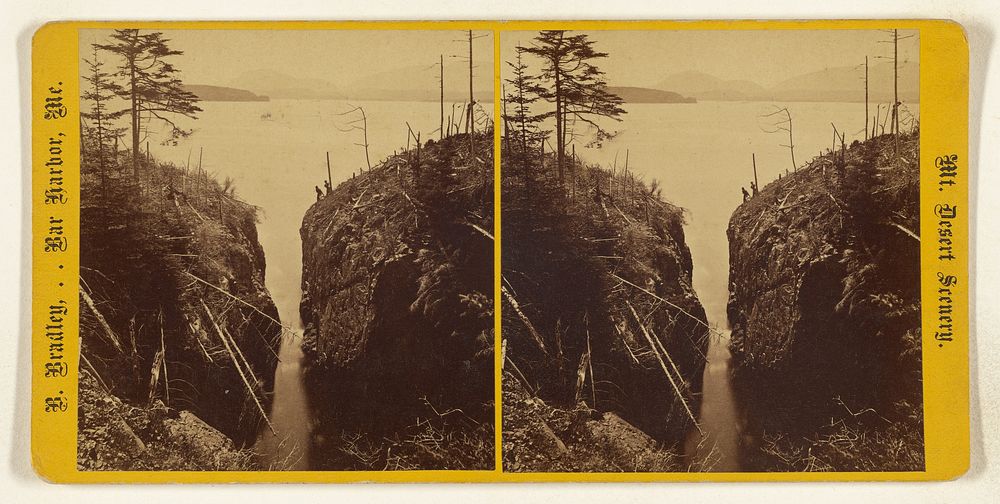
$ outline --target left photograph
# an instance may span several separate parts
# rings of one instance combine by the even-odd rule
[[[80,355],[77,466],[81,471],[494,470],[494,91],[493,32],[449,30],[115,30],[79,30],[81,170],[80,219]]]

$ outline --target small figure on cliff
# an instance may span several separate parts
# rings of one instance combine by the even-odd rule
[[[319,186],[315,186],[316,196],[317,202],[319,202],[323,195],[323,193]]]
[[[752,192],[752,196],[755,197],[758,195],[758,188],[756,184],[757,183],[752,182],[750,183]]]
[[[745,187],[741,187],[743,199],[744,204],[749,199],[750,195],[746,189]]]
[[[329,181],[325,181],[324,184],[327,196],[331,193],[332,189],[331,183]]]
[[[605,195],[602,191],[599,180],[593,188],[594,198],[594,202],[598,204],[602,204],[602,199]]]

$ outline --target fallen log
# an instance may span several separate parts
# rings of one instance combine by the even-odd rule
[[[257,396],[254,389],[250,384],[233,351],[230,347],[229,343],[204,300],[201,298],[200,302],[210,321],[217,333],[239,374],[242,380],[247,388],[248,392],[253,399],[267,425],[273,434],[277,434]]]
[[[704,321],[696,317],[677,305],[668,301],[665,299],[625,279],[614,273],[610,273],[613,277],[626,284],[635,288],[659,301],[660,301],[676,309],[699,324],[705,327],[710,331],[720,335],[722,334],[710,326]]]
[[[111,328],[107,321],[98,310],[93,300],[85,290],[80,286],[79,291],[84,301],[87,306],[95,316],[103,330],[107,338],[119,352],[123,352],[123,348],[118,337]]]
[[[515,313],[521,320],[524,323],[539,349],[545,354],[548,355],[548,351],[546,348],[542,338],[526,315],[524,314],[516,300],[504,285],[500,287],[503,294],[512,307]]]
[[[651,348],[662,370],[668,379],[677,396],[694,425],[703,436],[705,432],[702,430],[674,378],[668,369],[662,358],[657,350],[655,342],[646,329],[634,308],[627,300],[626,303]]]

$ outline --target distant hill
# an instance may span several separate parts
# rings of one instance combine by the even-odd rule
[[[386,70],[362,76],[342,86],[344,93],[354,99],[401,101],[431,101],[436,102],[440,100],[440,70],[437,64],[425,64]],[[446,102],[467,102],[469,94],[469,76],[467,63],[449,58],[444,65],[444,98]],[[473,82],[475,100],[482,102],[493,102],[493,89],[492,72],[477,70],[474,75]]]
[[[668,90],[701,100],[728,100],[735,101],[748,100],[765,94],[765,88],[754,82],[743,80],[726,80],[705,73],[693,71],[685,71],[668,76],[653,86],[658,89]]]
[[[344,99],[344,95],[333,83],[319,79],[305,79],[270,70],[262,70],[247,71],[231,81],[229,85],[251,90],[256,93],[264,94],[274,99]]]
[[[626,86],[609,86],[606,90],[621,97],[627,103],[694,103],[697,101],[693,98],[687,97],[675,92],[649,88]]]
[[[320,79],[302,78],[270,70],[256,70],[243,73],[227,85],[251,90],[256,93],[267,95],[273,99],[317,99],[407,101],[439,101],[440,97],[439,71],[436,65],[429,67],[425,65],[384,71],[349,81],[335,83]],[[464,102],[468,100],[468,67],[458,63],[445,63],[445,102]],[[486,75],[476,77],[474,92],[477,101],[491,102],[493,94],[492,80]]]
[[[864,102],[864,66],[852,67],[834,67],[797,76],[778,83],[770,89],[771,94],[779,101],[831,101]],[[893,98],[893,65],[890,61],[869,66],[869,100],[874,103],[891,103]],[[901,62],[898,69],[899,97],[902,102],[919,102],[919,65],[911,62]]]
[[[673,74],[656,83],[653,87],[693,97],[699,100],[722,101],[772,101],[863,102],[865,98],[864,77],[864,66],[834,67],[803,74],[787,79],[771,87],[765,87],[755,82],[744,80],[727,80],[700,72],[690,71]],[[873,103],[887,103],[893,100],[893,64],[888,61],[869,66],[869,100]],[[919,102],[919,64],[910,62],[900,62],[899,67],[899,97],[902,102]]]
[[[269,101],[269,97],[255,94],[247,90],[221,86],[192,84],[183,86],[186,90],[196,95],[202,101]]]

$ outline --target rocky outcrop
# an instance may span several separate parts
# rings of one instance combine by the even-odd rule
[[[546,179],[526,180],[516,166],[506,171],[503,227],[504,335],[507,353],[504,381],[518,380],[537,399],[561,410],[590,409],[597,421],[609,414],[666,447],[679,446],[697,414],[707,340],[706,314],[691,286],[692,260],[683,235],[683,210],[661,200],[652,187],[630,179],[614,178],[604,169],[577,164],[570,172],[572,179],[563,188]],[[505,436],[537,429],[507,419],[528,418],[517,411],[524,401],[505,405]],[[510,470],[535,470],[542,465],[515,459],[516,451],[505,450],[505,462]],[[559,457],[548,460],[553,470],[565,470]]]
[[[518,380],[506,380],[503,385],[504,425],[503,447],[505,470],[513,472],[675,472],[683,468],[683,459],[679,451],[665,446],[612,412],[596,413],[581,402],[573,409],[557,408],[528,393]]]
[[[832,418],[857,418],[863,410],[874,423],[904,421],[918,425],[921,415],[920,278],[918,137],[914,134],[901,137],[898,161],[892,136],[884,136],[814,159],[809,165],[764,187],[758,195],[736,209],[730,221],[730,294],[728,313],[732,331],[734,382],[756,434],[771,432],[794,432],[809,437]]]
[[[491,435],[493,396],[492,274],[493,268],[492,215],[492,146],[489,135],[476,135],[477,161],[468,159],[468,137],[460,134],[393,157],[341,184],[306,211],[301,230],[303,246],[303,297],[300,308],[303,323],[307,384],[312,403],[320,410],[317,432],[333,446],[314,450],[316,467],[336,468],[377,466],[388,454],[400,457],[401,449],[376,448],[375,461],[334,459],[347,437],[362,435],[380,447],[383,438],[405,437],[419,419],[440,420],[442,429]],[[422,457],[417,468],[439,468],[492,463],[492,459],[459,461],[450,456]]]
[[[165,164],[151,164],[139,185],[127,179],[113,179],[102,188],[97,174],[84,167],[81,258],[81,310],[82,368],[101,384],[105,397],[80,389],[85,398],[118,401],[129,411],[162,410],[167,417],[182,420],[195,418],[239,447],[250,444],[263,426],[263,412],[268,409],[281,332],[277,311],[264,284],[265,260],[256,232],[256,208],[239,200],[213,179],[187,180],[184,171]],[[80,445],[101,446],[99,439],[86,437],[110,426],[97,424],[112,417],[80,414]],[[81,411],[95,406],[81,402]],[[137,461],[136,457],[124,456],[123,460]]]
[[[129,404],[107,391],[91,372],[83,369],[80,374],[80,440],[77,449],[79,470],[120,471],[152,470],[159,471],[204,471],[259,470],[255,455],[248,449],[238,449],[231,439],[206,423],[191,412],[167,407],[160,399],[149,406],[138,407]]]

